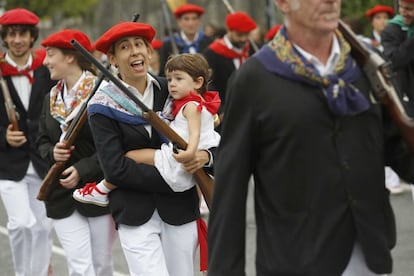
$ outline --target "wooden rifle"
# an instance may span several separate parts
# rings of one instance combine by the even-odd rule
[[[101,64],[81,45],[75,40],[71,42],[74,46],[84,57],[95,65],[107,79],[111,81],[128,97],[138,105],[141,109],[143,118],[147,120],[150,125],[174,144],[177,144],[180,149],[187,149],[187,144],[183,138],[182,138],[152,110],[148,108],[145,104],[135,97],[131,91],[116,77],[112,74]],[[214,185],[214,180],[209,176],[206,173],[203,169],[199,169],[193,174],[199,187],[208,206],[210,209]]]
[[[9,89],[6,81],[3,77],[1,69],[0,70],[0,86],[2,90],[7,115],[11,124],[12,124],[12,129],[13,131],[17,131],[19,130],[18,123],[18,114],[16,111],[14,103],[11,97]]]
[[[231,14],[235,12],[233,8],[230,3],[226,0],[222,0],[222,2],[225,6],[228,13]],[[251,45],[255,52],[257,52],[259,49],[257,45],[253,39],[249,37],[249,41]]]
[[[87,119],[87,105],[90,100],[94,95],[98,89],[105,77],[102,73],[96,82],[94,87],[92,91],[88,96],[81,106],[79,111],[70,124],[62,142],[66,145],[65,149],[70,149],[77,137],[82,127]],[[37,195],[37,199],[43,201],[47,201],[50,193],[58,182],[64,169],[65,169],[66,161],[57,161],[52,166],[43,180],[42,184]],[[140,15],[135,13],[132,18],[132,22],[136,22]],[[110,66],[108,63],[108,70]]]
[[[344,37],[351,46],[351,54],[357,63],[363,70],[369,81],[373,89],[375,98],[386,107],[391,117],[398,127],[402,136],[412,153],[414,153],[414,120],[408,116],[392,83],[393,73],[390,62],[385,62],[381,56],[360,42],[355,34],[345,23],[340,20],[338,28]]]

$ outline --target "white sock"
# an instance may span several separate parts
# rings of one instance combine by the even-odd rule
[[[103,182],[105,180],[103,180],[99,182],[96,186],[99,190],[100,191],[103,193],[108,193],[112,191],[106,187]]]

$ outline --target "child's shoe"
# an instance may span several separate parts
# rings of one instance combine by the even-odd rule
[[[92,183],[88,183],[82,188],[76,189],[73,193],[73,198],[78,201],[84,203],[92,204],[100,206],[105,207],[107,206],[109,202],[108,198],[108,194],[100,191],[97,186],[95,181]]]

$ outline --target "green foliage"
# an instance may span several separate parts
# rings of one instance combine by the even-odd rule
[[[96,5],[101,1],[97,0],[35,0],[37,1],[29,0],[7,0],[6,10],[18,7],[25,8],[32,11],[40,17],[51,16],[56,13],[61,12],[65,16],[72,17],[70,16],[76,17],[84,15],[91,12]]]
[[[385,5],[393,7],[395,1],[391,0],[342,0],[342,5],[341,7],[343,16],[357,16],[362,18],[367,10],[373,7],[378,4]]]

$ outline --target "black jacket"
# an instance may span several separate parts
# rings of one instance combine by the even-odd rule
[[[86,121],[74,141],[75,148],[72,152],[71,157],[65,164],[65,169],[73,165],[77,170],[80,176],[80,180],[77,186],[72,189],[67,189],[62,186],[56,181],[46,203],[47,216],[56,219],[64,218],[70,216],[76,209],[81,214],[88,217],[100,216],[109,213],[109,207],[104,208],[90,204],[80,203],[74,200],[72,196],[74,189],[82,187],[89,182],[98,182],[103,178],[103,174],[100,168],[93,139],[88,122]],[[58,121],[53,118],[50,113],[50,95],[48,94],[44,97],[44,102],[39,122],[39,135],[37,143],[41,157],[51,166],[55,163],[53,156],[53,148],[58,141],[62,132]]]
[[[395,84],[400,95],[405,99],[404,103],[407,110],[411,116],[414,116],[414,50],[414,36],[407,38],[407,31],[404,30],[399,26],[395,24],[388,24],[381,34],[381,42],[384,48],[383,55],[387,60],[391,62],[393,70],[395,71]]]
[[[34,71],[34,82],[31,90],[29,106],[28,110],[25,109],[9,76],[4,78],[7,83],[11,97],[16,107],[16,112],[20,115],[18,120],[19,128],[23,132],[29,141],[22,146],[17,148],[11,147],[6,143],[6,132],[9,122],[4,103],[3,92],[0,93],[0,179],[4,179],[17,181],[22,179],[26,174],[30,160],[32,161],[37,174],[42,178],[47,173],[48,167],[47,163],[40,157],[35,143],[38,133],[38,123],[44,96],[48,93],[55,82],[50,79],[49,72],[46,67],[42,66]]]

